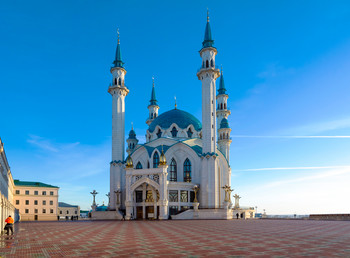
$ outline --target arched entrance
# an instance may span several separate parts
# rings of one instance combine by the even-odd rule
[[[135,219],[158,219],[159,215],[159,207],[158,203],[159,199],[159,191],[154,186],[150,185],[147,183],[143,183],[134,190],[133,194]]]

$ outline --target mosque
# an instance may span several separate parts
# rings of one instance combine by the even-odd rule
[[[118,38],[115,60],[110,71],[113,77],[112,82],[107,91],[112,95],[112,162],[110,162],[110,197],[108,210],[120,218],[123,213],[126,219],[168,219],[171,215],[171,219],[231,219],[234,212],[230,197],[232,189],[230,187],[231,171],[229,159],[229,153],[231,141],[230,136],[231,130],[227,119],[230,114],[227,104],[228,96],[222,73],[215,64],[217,50],[214,46],[208,15],[202,48],[199,52],[201,59],[201,66],[196,75],[202,83],[202,122],[190,113],[177,108],[158,114],[159,107],[153,82],[150,101],[148,107],[149,115],[146,121],[148,128],[146,132],[146,143],[140,145],[133,128],[129,133],[129,138],[125,142],[125,114],[129,114],[125,108],[125,98],[130,93],[125,83],[126,70],[122,59],[120,42]],[[216,87],[216,80],[220,77],[218,91]],[[128,154],[125,158],[125,146]]]

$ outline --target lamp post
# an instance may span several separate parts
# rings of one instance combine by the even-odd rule
[[[118,189],[115,191],[114,192],[116,195],[116,210],[118,210],[120,206],[120,199],[121,191],[122,190]]]
[[[109,191],[106,195],[108,198],[108,209],[110,206],[110,193]]]
[[[199,186],[197,185],[195,185],[193,189],[194,191],[194,202],[197,203],[198,203],[197,197],[197,193],[199,190]]]
[[[93,211],[95,211],[97,206],[96,207],[95,196],[99,193],[95,190],[94,190],[91,192],[89,193],[93,195],[93,201],[92,206],[91,206]]]

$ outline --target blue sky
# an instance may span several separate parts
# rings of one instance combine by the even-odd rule
[[[222,65],[232,113],[229,118],[233,140],[231,147],[232,188],[242,196],[241,205],[257,206],[260,212],[263,208],[269,214],[349,212],[350,178],[350,4],[346,1],[170,1],[15,1],[3,2],[0,11],[0,96],[1,110],[0,131],[14,179],[38,181],[60,186],[60,201],[77,204],[86,210],[91,204],[90,190],[96,189],[100,194],[96,197],[98,203],[107,202],[106,194],[109,190],[109,165],[111,154],[111,96],[106,92],[111,79],[109,70],[115,55],[117,26],[120,31],[123,60],[127,69],[126,84],[130,91],[126,101],[126,131],[128,132],[133,121],[138,138],[143,142],[146,129],[147,108],[154,76],[161,113],[173,108],[175,95],[179,109],[189,111],[201,119],[201,83],[196,77],[196,72],[201,63],[199,52],[204,34],[207,6],[210,11],[211,28],[218,52],[216,64]]]

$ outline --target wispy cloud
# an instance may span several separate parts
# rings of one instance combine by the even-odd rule
[[[239,172],[258,171],[264,171],[289,170],[311,170],[330,169],[335,169],[346,168],[350,169],[350,165],[346,166],[326,166],[308,167],[285,167],[267,168],[256,168],[250,169],[234,170],[231,171],[235,172]]]
[[[43,150],[48,151],[54,152],[58,152],[58,149],[53,146],[51,142],[39,136],[34,135],[30,135],[28,136],[31,138],[27,139],[27,142]]]
[[[295,69],[293,68],[286,68],[280,65],[276,62],[268,65],[265,70],[257,74],[257,75],[259,78],[268,79],[274,78],[278,76],[282,76],[289,75],[295,73]]]

